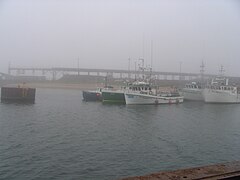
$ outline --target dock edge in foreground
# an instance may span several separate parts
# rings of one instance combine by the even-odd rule
[[[192,168],[176,170],[172,171],[165,171],[154,173],[148,175],[132,177],[123,178],[122,180],[194,180],[217,180],[221,179],[234,180],[240,179],[240,161],[236,161],[234,162],[224,163],[220,164],[205,166]]]

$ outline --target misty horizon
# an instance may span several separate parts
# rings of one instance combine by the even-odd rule
[[[209,74],[218,74],[221,65],[223,65],[225,70],[225,75],[239,76],[240,58],[240,3],[234,0],[192,1],[156,1],[134,0],[114,1],[104,0],[100,1],[54,0],[50,1],[12,0],[1,0],[0,5],[0,56],[1,72],[6,72],[10,62],[12,67],[42,67],[46,68],[59,67],[76,68],[79,60],[79,68],[117,69],[127,70],[129,65],[129,58],[131,59],[130,64],[130,69],[134,70],[134,64],[140,58],[145,58],[145,65],[153,65],[153,71],[179,72],[181,63],[181,72],[199,73],[202,60],[206,66],[205,72]]]

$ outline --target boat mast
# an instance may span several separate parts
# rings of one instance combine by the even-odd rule
[[[108,82],[107,77],[106,75],[105,80],[105,87],[106,89],[108,85],[107,84],[107,80]]]
[[[128,78],[130,81],[130,64],[131,60],[129,56],[128,61]]]
[[[136,72],[137,74],[136,69],[136,65],[137,67],[136,63],[137,63],[135,60],[135,82],[137,78],[136,75],[137,77]]]
[[[224,69],[222,64],[219,71],[221,77],[225,76],[224,75],[225,70]]]
[[[228,86],[228,79],[224,77],[224,73],[225,71],[223,65],[221,65],[221,67],[219,71],[220,75],[220,79],[221,77],[222,79],[223,80],[225,85]]]
[[[153,69],[153,39],[151,42],[151,62],[150,73],[150,77],[149,78],[151,82],[152,71]]]
[[[204,79],[204,75],[205,69],[204,71],[205,66],[203,60],[202,63],[200,66],[201,82],[202,85],[203,83]]]
[[[145,79],[144,72],[144,68],[145,70],[144,65],[144,58],[140,58],[139,60],[142,61],[142,66],[139,65],[139,69],[142,70],[142,74],[143,80]]]
[[[153,66],[153,41],[151,41],[151,69]]]

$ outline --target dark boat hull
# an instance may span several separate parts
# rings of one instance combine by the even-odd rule
[[[102,101],[102,96],[100,92],[95,92],[87,91],[83,91],[83,100],[86,101]]]

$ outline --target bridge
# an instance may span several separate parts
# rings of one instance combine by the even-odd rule
[[[102,69],[80,68],[66,68],[62,67],[44,68],[38,68],[18,67],[9,67],[8,71],[8,75],[3,73],[4,78],[6,76],[10,77],[18,76],[22,76],[27,74],[30,76],[43,76],[47,77],[47,76],[51,78],[51,80],[57,80],[57,78],[61,77],[66,74],[75,75],[83,75],[96,76],[109,77],[123,79],[134,79],[139,77],[143,74],[142,73],[141,71],[130,70],[108,69]],[[201,77],[201,73],[170,72],[152,71],[145,71],[145,76],[150,76],[156,79],[157,80],[165,80],[186,81],[190,81],[196,79],[200,79]],[[230,80],[232,82],[240,85],[240,77],[227,76]],[[216,76],[217,75],[211,74],[204,74],[204,79],[210,79]]]
[[[3,80],[10,78],[11,76],[12,75],[8,74],[0,72],[0,79]]]
[[[46,75],[50,75],[52,78],[52,80],[56,80],[58,76],[61,76],[65,74],[86,75],[103,76],[109,76],[111,77],[123,79],[123,78],[134,79],[137,75],[137,77],[141,75],[142,71],[125,70],[109,69],[100,69],[78,68],[65,68],[61,67],[45,68],[31,68],[13,67],[9,67],[8,71],[9,75],[16,75],[16,76],[20,75],[29,74],[33,75],[40,74],[45,76]],[[171,72],[149,71],[145,71],[145,75],[150,75],[156,78],[156,79],[165,80],[192,80],[198,78],[200,78],[200,73],[189,73]],[[211,78],[215,76],[216,75],[210,74],[204,74],[205,79],[206,78]]]

